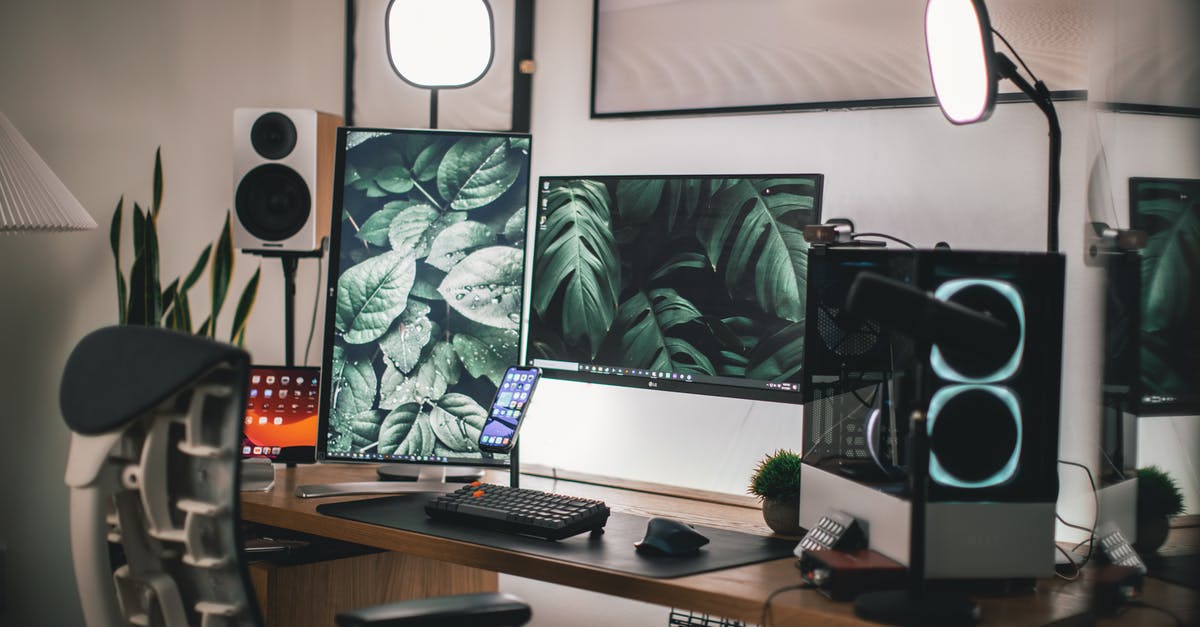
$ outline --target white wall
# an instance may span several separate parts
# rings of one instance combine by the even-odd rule
[[[936,108],[922,108],[624,120],[589,119],[590,2],[539,3],[535,47],[538,62],[533,101],[533,174],[821,172],[825,174],[824,217],[852,217],[861,231],[884,231],[926,247],[944,239],[957,248],[1045,250],[1046,192],[1046,119],[1032,104],[1000,105],[986,124],[954,128]],[[799,449],[799,412],[792,406],[705,399],[602,386],[545,381],[533,406],[522,439],[522,459],[600,473],[742,493],[756,459],[779,447]],[[1062,249],[1069,259],[1063,419],[1063,457],[1092,465],[1095,454],[1099,370],[1097,305],[1102,276],[1082,264],[1082,221],[1088,111],[1084,103],[1066,103],[1058,109],[1064,126]],[[1085,490],[1086,478],[1064,473],[1064,492]],[[1086,520],[1089,511],[1067,519]]]

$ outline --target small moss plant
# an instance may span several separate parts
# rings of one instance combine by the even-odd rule
[[[760,462],[755,470],[748,488],[749,493],[757,495],[760,499],[783,500],[798,498],[800,491],[801,457],[793,451],[781,449],[767,456]]]
[[[1139,516],[1150,517],[1168,517],[1181,513],[1183,509],[1183,496],[1175,480],[1168,474],[1156,466],[1148,466],[1138,470],[1138,487],[1137,509]]]

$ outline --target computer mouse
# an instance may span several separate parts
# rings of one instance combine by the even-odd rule
[[[709,543],[709,539],[685,523],[672,519],[660,517],[656,517],[649,520],[644,538],[635,544],[636,550],[640,553],[676,556],[696,554],[699,548]]]

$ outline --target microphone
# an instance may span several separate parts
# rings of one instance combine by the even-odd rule
[[[951,350],[965,358],[982,363],[992,363],[1011,354],[1017,343],[1017,330],[1001,319],[952,301],[941,300],[928,293],[903,282],[872,272],[861,272],[856,277],[847,294],[846,309],[851,313],[876,320],[881,326],[919,340],[938,344],[944,350]]]

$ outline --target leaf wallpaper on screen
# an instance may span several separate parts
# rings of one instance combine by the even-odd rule
[[[530,353],[536,357],[683,373],[783,381],[799,377],[803,351],[807,249],[801,229],[817,217],[820,176],[745,178],[649,178],[543,179],[532,279]]]
[[[1141,298],[1141,378],[1143,395],[1177,397],[1195,400],[1200,389],[1200,279],[1200,180],[1134,179],[1131,191],[1133,204],[1132,227],[1147,232],[1147,244],[1141,252],[1142,289]]]
[[[529,137],[516,136],[351,132],[347,137],[333,351],[328,450],[332,452],[368,452],[383,455],[480,457],[477,442],[487,411],[505,369],[519,360],[529,149]]]

